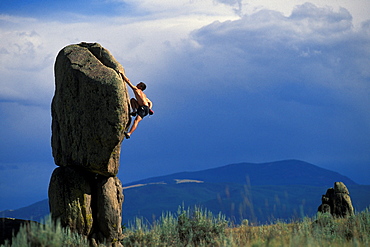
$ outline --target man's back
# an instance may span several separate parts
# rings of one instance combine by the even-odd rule
[[[149,106],[149,103],[146,95],[143,91],[136,87],[137,88],[133,90],[136,98],[139,105],[141,106],[146,105],[144,106]]]

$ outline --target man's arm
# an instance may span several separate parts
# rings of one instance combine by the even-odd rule
[[[153,105],[153,104],[147,97],[148,104],[150,109],[152,109]]]
[[[120,72],[120,74],[122,78],[133,90],[137,89],[137,87],[133,85],[130,81],[124,74]]]

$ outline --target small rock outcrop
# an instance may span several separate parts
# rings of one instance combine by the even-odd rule
[[[354,214],[354,211],[350,196],[349,197],[349,192],[346,186],[341,182],[335,182],[334,184],[334,188],[329,188],[324,196],[323,194],[322,197],[322,203],[318,208],[318,212],[325,213],[330,213],[332,216],[337,217],[345,217],[350,216]]]
[[[118,172],[121,146],[125,131],[129,124],[129,97],[126,86],[117,72],[124,73],[124,69],[109,52],[98,43],[82,43],[68,46],[59,51],[55,64],[55,92],[51,106],[52,116],[52,150],[55,163],[59,167],[54,170],[49,185],[49,199],[50,209],[53,219],[59,219],[63,226],[68,226],[73,230],[92,239],[92,243],[106,242],[117,247],[122,234],[121,222],[123,197],[122,184],[116,176]]]

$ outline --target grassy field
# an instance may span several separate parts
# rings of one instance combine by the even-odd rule
[[[336,246],[340,247],[347,246],[370,246],[370,213],[368,209],[347,218],[334,218],[328,214],[319,214],[312,218],[305,218],[299,221],[289,222],[276,222],[272,224],[255,226],[249,224],[247,220],[243,221],[241,225],[231,225],[222,214],[214,215],[209,211],[197,208],[193,209],[185,209],[181,206],[176,214],[167,213],[162,215],[155,223],[149,224],[146,220],[138,218],[128,226],[124,226],[124,235],[122,241],[123,246],[251,246],[255,247],[264,246]],[[59,224],[54,224],[48,219],[42,224],[36,223],[27,227],[23,227],[13,239],[13,245],[8,244],[4,246],[89,246],[87,239],[79,236],[66,229],[61,228]]]
[[[209,211],[197,209],[193,211],[189,210],[179,209],[177,216],[169,214],[163,215],[160,220],[153,225],[149,226],[139,219],[125,230],[125,237],[123,241],[124,246],[251,246],[255,247],[262,246],[350,246],[370,246],[370,211],[366,210],[348,218],[335,219],[329,214],[319,214],[313,218],[304,218],[303,220],[289,223],[283,222],[276,222],[273,224],[257,226],[249,225],[247,220],[243,221],[242,225],[238,226],[231,226],[222,215],[213,215]]]

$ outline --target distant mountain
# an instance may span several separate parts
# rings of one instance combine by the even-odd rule
[[[280,161],[267,163],[245,163],[233,164],[205,170],[192,172],[182,172],[169,175],[150,178],[127,184],[125,186],[137,184],[162,183],[168,183],[166,184],[176,183],[176,179],[189,179],[202,181],[210,183],[224,183],[247,184],[252,186],[267,185],[297,185],[320,186],[332,186],[334,182],[341,181],[347,185],[355,185],[356,183],[347,177],[340,174],[314,165],[303,161],[295,160],[284,160]]]
[[[39,221],[49,214],[49,206],[47,198],[46,200],[40,201],[25,207],[20,208],[15,210],[10,210],[0,211],[0,218],[5,218],[5,217],[29,220]]]
[[[195,205],[203,207],[215,213],[221,212],[234,222],[239,223],[243,218],[258,223],[270,223],[277,219],[287,220],[314,215],[321,202],[321,195],[325,193],[328,188],[333,186],[334,182],[340,181],[347,185],[355,210],[361,211],[370,206],[370,185],[358,185],[350,179],[335,172],[327,170],[305,162],[296,160],[288,160],[275,162],[259,164],[244,163],[229,165],[217,168],[194,172],[185,172],[146,179],[124,185],[123,223],[131,222],[137,217],[143,217],[150,221],[159,218],[163,212],[177,212],[179,206],[191,207]],[[0,217],[10,217],[24,219],[38,220],[49,213],[47,199],[24,208],[12,211],[6,211],[0,212]]]

